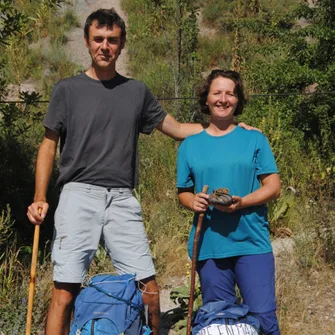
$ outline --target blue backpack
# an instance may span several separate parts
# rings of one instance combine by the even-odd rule
[[[86,287],[82,289],[75,302],[74,316],[69,335],[116,335],[120,334],[131,335],[146,335],[150,333],[150,329],[144,324],[144,307],[141,293],[136,286],[135,278],[135,274],[114,275],[108,274],[94,276],[90,279]]]
[[[248,335],[260,334],[260,324],[258,319],[252,315],[248,314],[249,310],[248,305],[231,303],[224,301],[215,301],[207,303],[198,309],[198,311],[192,325],[192,335],[216,334],[226,335],[227,334],[232,335],[236,334],[243,335],[250,334]]]

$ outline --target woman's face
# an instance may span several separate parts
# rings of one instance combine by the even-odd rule
[[[217,77],[212,81],[207,98],[207,102],[206,103],[210,111],[211,117],[220,120],[228,120],[233,119],[234,112],[236,108],[238,103],[238,99],[235,93],[235,83],[230,79],[222,77]]]

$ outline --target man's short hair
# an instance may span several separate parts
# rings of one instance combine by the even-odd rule
[[[126,35],[126,29],[124,20],[117,13],[114,8],[110,8],[112,9],[99,9],[96,11],[92,13],[87,17],[84,27],[84,35],[87,40],[89,39],[89,27],[94,23],[92,22],[97,21],[99,25],[103,26],[112,27],[115,25],[121,28],[121,39],[125,41]]]

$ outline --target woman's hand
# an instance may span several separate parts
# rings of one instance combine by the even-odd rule
[[[206,212],[207,209],[209,205],[208,200],[209,195],[203,192],[200,192],[196,194],[194,194],[194,189],[195,188],[192,187],[188,188],[178,188],[178,197],[181,204],[183,206],[188,209],[194,211],[192,212],[202,213]]]
[[[197,194],[196,193],[193,199],[193,202],[191,207],[192,211],[197,212],[206,212],[207,209],[209,205],[208,200],[209,195],[205,193],[201,192]]]
[[[216,209],[226,212],[234,212],[239,209],[254,206],[258,206],[266,203],[271,200],[277,199],[280,195],[280,181],[279,176],[276,172],[272,174],[266,174],[260,176],[261,183],[261,187],[255,191],[247,195],[242,198],[238,196],[232,196],[233,200],[233,204],[229,206],[215,206]]]
[[[232,196],[233,202],[234,203],[228,206],[217,205],[213,206],[215,208],[221,211],[230,213],[233,212],[237,211],[237,210],[242,208],[243,206],[243,201],[241,197],[237,196]]]

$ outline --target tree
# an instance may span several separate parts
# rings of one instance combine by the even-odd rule
[[[334,161],[335,140],[334,136],[335,126],[335,97],[334,93],[335,83],[335,5],[333,0],[318,0],[313,7],[305,3],[301,4],[290,14],[272,16],[270,12],[259,15],[253,19],[239,20],[238,24],[240,29],[245,35],[251,32],[258,36],[261,40],[259,44],[241,46],[241,50],[244,60],[244,71],[250,87],[256,92],[307,94],[293,99],[286,99],[282,96],[278,97],[272,96],[272,104],[276,101],[285,106],[285,112],[282,116],[282,127],[289,129],[295,129],[303,134],[304,141],[302,144],[306,150],[312,144],[318,150],[323,158]],[[297,23],[302,18],[306,21],[303,25]],[[334,92],[327,94],[322,92]]]
[[[0,0],[0,47],[4,45],[7,41],[9,37],[14,35],[18,33],[26,22],[27,22],[27,18],[21,13],[16,9],[14,8],[12,0]]]

